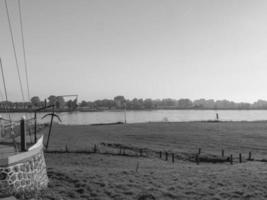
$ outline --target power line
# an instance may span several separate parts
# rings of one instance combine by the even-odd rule
[[[0,64],[1,70],[2,78],[4,89],[4,91],[6,103],[8,103],[8,98],[6,84],[4,73],[3,66],[2,65],[2,61],[0,57]],[[11,122],[11,117],[9,112],[9,118]],[[5,109],[7,113],[7,108],[5,105]]]
[[[26,56],[25,45],[24,38],[23,27],[22,12],[20,0],[17,0],[18,2],[19,13],[20,23],[21,36],[22,40],[23,55],[24,59],[24,65],[26,77],[26,82],[28,95],[28,99],[30,102],[30,91],[29,86],[28,71],[27,61]]]
[[[12,28],[10,20],[9,10],[8,9],[7,0],[5,0],[5,5],[6,11],[9,27],[9,29],[11,37],[12,45],[15,59],[17,72],[18,74],[19,81],[20,87],[22,98],[23,101],[25,101],[23,89],[21,78],[21,77],[19,69],[17,56],[15,46],[14,39],[13,35]]]

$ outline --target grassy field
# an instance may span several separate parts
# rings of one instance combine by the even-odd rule
[[[204,163],[197,165],[193,162],[177,160],[173,163],[157,157],[132,157],[119,155],[66,153],[47,153],[46,157],[50,182],[48,190],[40,195],[40,199],[135,199],[140,200],[151,199],[267,199],[267,163],[258,161],[240,163],[236,162],[232,166],[229,162],[220,164]],[[63,149],[67,146],[70,151],[91,149],[92,145],[101,143],[120,144],[127,146],[150,149],[157,151],[161,150],[175,152],[196,153],[200,147],[203,153],[218,155],[223,147],[226,155],[233,154],[237,156],[239,152],[246,156],[251,150],[254,158],[266,158],[267,148],[267,122],[229,122],[219,123],[197,122],[187,123],[153,123],[103,126],[70,126],[56,125],[53,130],[50,142],[50,150]]]
[[[200,147],[203,152],[207,152],[216,154],[220,154],[222,148],[224,149],[226,154],[234,153],[233,154],[241,153],[246,154],[250,151],[255,155],[262,157],[264,157],[267,152],[267,122],[224,122],[220,123],[202,122],[186,122],[184,123],[147,123],[120,125],[92,126],[86,125],[68,126],[60,125],[54,126],[50,142],[50,149],[65,148],[65,145],[74,150],[87,149],[93,144],[98,144],[103,142],[108,143],[124,144],[130,146],[135,146],[143,148],[148,148],[156,150],[168,150],[176,152],[197,152]]]

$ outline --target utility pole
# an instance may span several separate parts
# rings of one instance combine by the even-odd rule
[[[127,123],[126,116],[126,100],[124,103],[124,123],[126,124]]]

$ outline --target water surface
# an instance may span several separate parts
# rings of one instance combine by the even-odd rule
[[[267,120],[267,110],[154,110],[150,111],[126,111],[126,119],[127,123],[158,122],[162,121],[177,122],[200,121],[212,120],[216,120],[216,113],[218,113],[220,121],[252,121]],[[104,111],[102,112],[72,112],[58,113],[62,120],[62,124],[88,124],[103,123],[124,122],[125,118],[124,112],[116,111]],[[32,113],[11,113],[12,119],[17,120],[21,119],[22,115],[28,118],[34,117]],[[40,118],[46,114],[41,112],[38,116],[38,120],[42,122],[48,121],[50,118],[44,119]],[[0,114],[7,119],[8,115],[4,113]]]

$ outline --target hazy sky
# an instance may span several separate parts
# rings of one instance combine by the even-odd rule
[[[117,95],[123,95],[127,98],[180,98],[185,97],[193,99],[203,98],[226,99],[238,101],[254,101],[258,99],[267,99],[267,1],[249,0],[149,0],[21,0],[23,16],[26,53],[28,62],[31,96],[37,95],[43,98],[51,94],[59,95],[66,94],[78,94],[80,99],[92,100],[102,98],[112,98]],[[4,0],[0,0],[0,52],[7,80],[8,94],[11,100],[21,100],[15,63],[4,5]],[[25,88],[25,75],[23,69],[21,42],[19,31],[17,0],[8,0],[13,28],[20,66]]]

